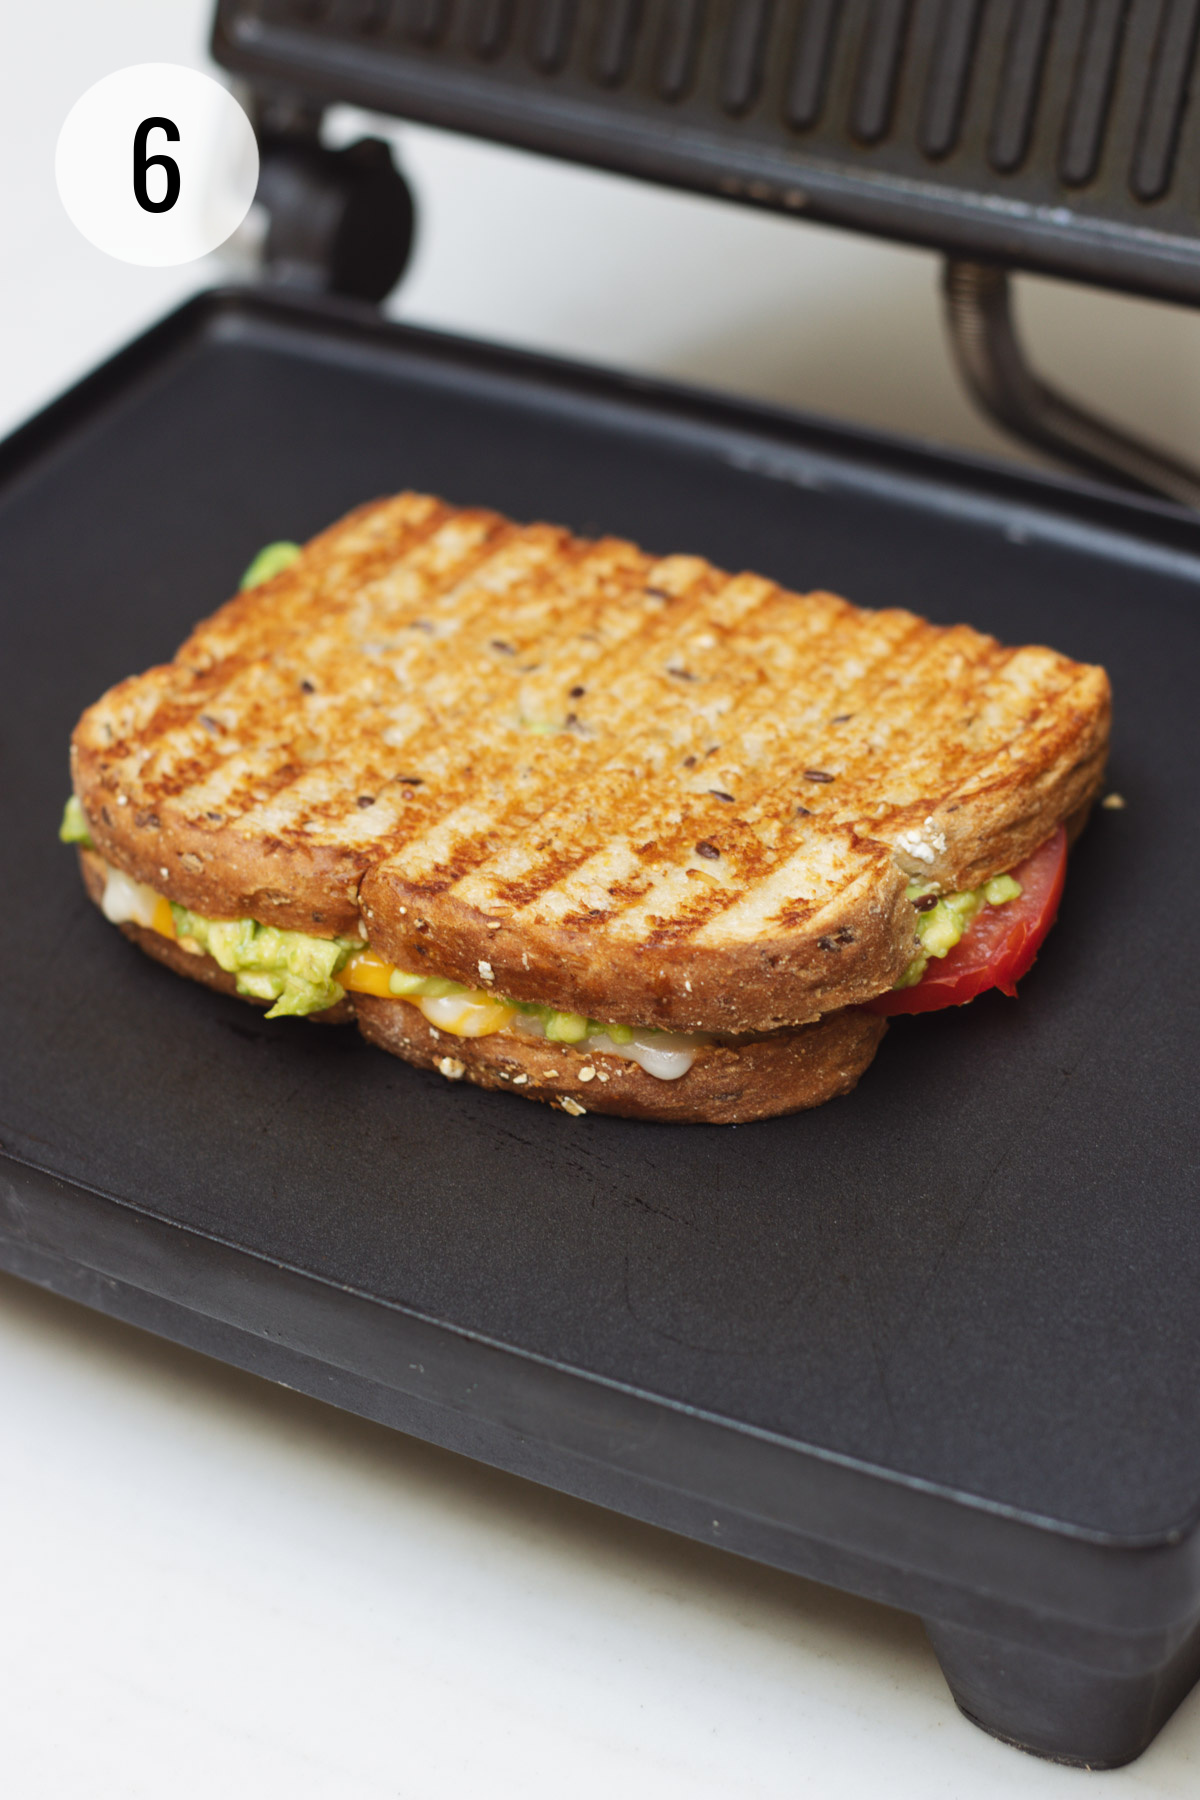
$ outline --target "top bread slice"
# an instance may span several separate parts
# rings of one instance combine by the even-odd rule
[[[961,890],[1015,865],[1096,796],[1107,753],[1111,696],[1105,672],[1042,647],[1008,648],[967,626],[935,627],[907,610],[865,611],[825,592],[798,596],[755,574],[727,575],[696,556],[655,557],[620,539],[580,540],[564,530],[407,493],[363,507],[312,541],[290,569],[232,600],[192,633],[172,662],[120,683],[83,715],[72,741],[74,784],[100,854],[131,875],[210,918],[244,917],[320,935],[361,935],[396,964],[607,1020],[742,1034],[800,1024],[890,988],[914,953],[910,877]]]

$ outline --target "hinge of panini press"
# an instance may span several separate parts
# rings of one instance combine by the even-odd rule
[[[1003,428],[1033,446],[1091,474],[1193,508],[1200,507],[1200,469],[1171,456],[1071,402],[1041,380],[1028,364],[1013,320],[1009,272],[1004,267],[951,258],[945,264],[944,293],[950,338],[960,374],[976,402]]]
[[[389,145],[379,138],[364,138],[341,149],[329,149],[319,140],[323,106],[294,95],[260,92],[250,95],[249,108],[259,141],[260,175],[256,201],[268,218],[263,254],[263,279],[379,303],[392,290],[410,258],[416,214],[410,188],[394,162]]]

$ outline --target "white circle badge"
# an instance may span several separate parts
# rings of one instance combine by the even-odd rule
[[[117,259],[146,267],[189,263],[217,248],[238,228],[250,208],[258,182],[258,150],[254,131],[244,111],[225,87],[207,75],[180,65],[152,63],[126,67],[96,82],[73,106],[58,137],[55,170],[59,196],[72,222],[91,243]]]

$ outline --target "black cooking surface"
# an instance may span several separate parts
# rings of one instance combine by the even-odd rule
[[[7,1154],[227,1243],[565,1364],[879,1466],[1075,1526],[1132,1536],[1179,1525],[1200,1503],[1200,1231],[1196,1174],[1197,828],[1200,523],[1069,485],[1004,474],[827,428],[264,302],[200,302],[11,447],[0,467],[0,585],[6,701],[0,720],[3,1034],[0,1139]],[[655,551],[689,550],[802,587],[830,586],[865,604],[899,603],[1107,664],[1117,696],[1111,783],[1128,806],[1097,813],[1074,855],[1060,921],[1017,1004],[995,995],[948,1015],[898,1021],[856,1093],[813,1113],[739,1128],[673,1127],[563,1114],[410,1069],[341,1031],[277,1021],[172,977],[132,949],[88,904],[55,828],[68,787],[66,743],[77,713],[115,679],[169,656],[193,622],[226,597],[263,541],[311,534],[357,502],[408,485],[591,531],[626,533]]]

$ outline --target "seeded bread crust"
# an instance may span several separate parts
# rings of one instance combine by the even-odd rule
[[[903,891],[913,875],[959,890],[1016,865],[1099,792],[1107,753],[1111,696],[1105,671],[1036,645],[1011,650],[967,626],[937,627],[900,608],[868,612],[827,593],[793,594],[756,575],[729,576],[695,556],[656,557],[616,538],[588,542],[550,525],[519,526],[495,514],[405,493],[361,508],[311,542],[292,568],[230,602],[195,630],[172,662],[119,684],[84,714],[72,739],[74,785],[98,849],[113,865],[210,918],[244,917],[325,936],[364,931],[389,960],[513,997],[626,1023],[746,1034],[800,1025],[889,989],[912,956],[916,916]]]
[[[884,1034],[885,1020],[860,1009],[847,1009],[795,1030],[745,1040],[737,1045],[717,1044],[701,1047],[689,1072],[675,1081],[654,1078],[633,1061],[505,1032],[469,1040],[436,1031],[413,1005],[364,995],[355,998],[359,1027],[366,1040],[410,1063],[488,1088],[501,1089],[556,1106],[661,1122],[740,1124],[811,1108],[850,1091],[870,1064]]]

